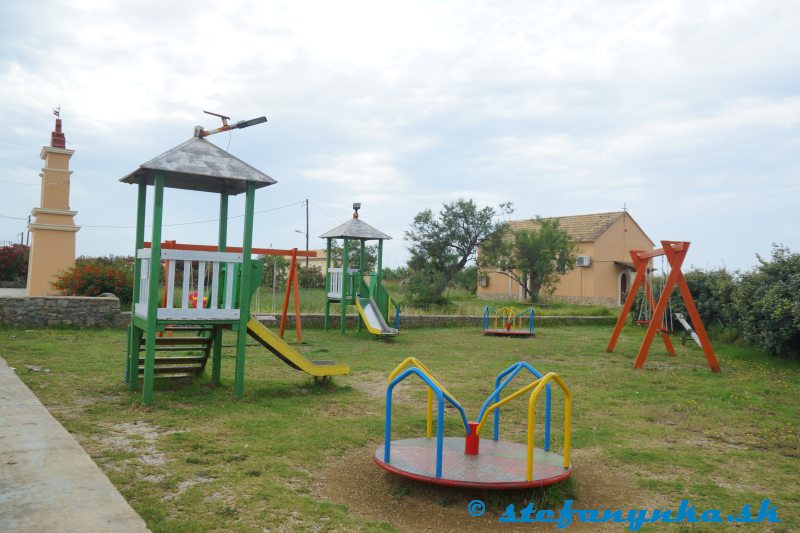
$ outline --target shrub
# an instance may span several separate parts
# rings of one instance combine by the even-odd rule
[[[306,267],[302,266],[298,266],[298,280],[300,288],[325,288],[325,277],[322,273],[321,268],[316,266],[312,266]]]
[[[282,256],[263,255],[259,256],[259,260],[264,264],[263,286],[270,288],[274,286],[277,288],[285,286],[288,275],[289,266],[290,266],[289,260]]]
[[[453,282],[456,287],[464,289],[474,295],[477,293],[478,270],[476,266],[467,267],[453,276]]]
[[[760,347],[773,354],[800,358],[800,288],[800,253],[791,253],[788,248],[774,244],[770,262],[757,255],[760,264],[753,271],[742,275],[735,292],[734,301],[737,311],[740,332],[745,341]]]
[[[14,245],[0,247],[0,280],[5,281],[25,281],[27,278],[27,273],[30,248],[23,244],[12,244]]]
[[[385,281],[396,281],[403,282],[407,281],[410,275],[410,270],[406,267],[399,267],[395,268],[387,267],[382,268],[382,279]]]
[[[406,300],[402,303],[422,309],[428,309],[436,307],[442,308],[448,306],[449,301],[444,294],[448,282],[443,273],[433,271],[412,271],[411,275],[408,281],[406,295]]]
[[[734,309],[734,295],[736,284],[734,275],[723,268],[708,271],[692,270],[686,273],[685,277],[702,322],[706,328],[720,328],[737,327],[737,315]],[[676,288],[673,294],[673,313],[683,313],[689,319],[682,297]]]
[[[121,305],[130,305],[132,300],[133,284],[133,257],[107,256],[94,258],[88,257],[79,257],[74,266],[60,273],[53,285],[62,295],[73,296],[98,296],[103,293],[112,293],[120,299]]]

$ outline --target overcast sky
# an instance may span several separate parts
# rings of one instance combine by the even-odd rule
[[[132,254],[133,229],[89,227],[134,225],[136,188],[116,181],[140,164],[190,138],[196,123],[212,129],[219,123],[201,110],[228,114],[236,121],[266,114],[269,123],[208,139],[279,181],[256,194],[255,246],[304,247],[305,199],[310,199],[311,248],[325,246],[317,236],[349,218],[353,201],[362,202],[361,219],[394,237],[387,245],[385,265],[399,266],[409,257],[402,237],[418,211],[465,197],[485,206],[514,201],[514,219],[616,211],[625,206],[653,240],[692,240],[687,262],[702,268],[752,268],[756,252],[767,256],[774,241],[800,251],[800,3],[795,1],[401,2],[207,2],[72,0],[68,2],[1,2],[0,22],[0,216],[24,218],[39,204],[40,151],[54,126],[51,109],[60,103],[68,148],[73,149],[71,207],[77,211],[79,255]],[[214,194],[166,190],[165,224],[214,219],[219,202]],[[182,242],[214,243],[216,223],[166,227],[164,237]],[[27,226],[24,221],[0,217],[0,241],[12,239]],[[229,241],[241,242],[241,219],[234,220]],[[235,197],[230,214],[243,212],[243,197]]]

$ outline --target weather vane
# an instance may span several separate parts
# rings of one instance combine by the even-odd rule
[[[203,112],[210,115],[218,117],[222,120],[222,126],[219,128],[211,130],[206,130],[201,126],[197,126],[195,129],[195,135],[200,138],[202,138],[214,134],[235,129],[241,129],[266,122],[267,122],[267,118],[263,116],[245,121],[239,121],[232,125],[228,124],[230,117],[220,114],[207,111],[204,110]]]
[[[60,104],[58,104],[58,106],[52,110],[53,115],[57,117],[58,118],[60,118]]]

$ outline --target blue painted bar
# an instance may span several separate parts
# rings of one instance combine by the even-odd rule
[[[436,473],[436,478],[442,478],[442,472],[443,436],[444,428],[444,400],[446,400],[458,410],[461,416],[468,436],[470,432],[465,413],[462,407],[449,395],[444,393],[426,374],[416,367],[411,367],[395,378],[387,387],[386,400],[385,428],[384,457],[384,462],[390,463],[391,425],[391,418],[392,410],[391,406],[393,389],[398,384],[412,374],[419,377],[436,393],[438,406],[437,417],[437,438]]]
[[[495,390],[487,399],[483,404],[479,413],[477,420],[481,420],[485,412],[488,408],[499,400],[499,396],[502,391],[513,379],[521,370],[525,369],[531,372],[535,377],[540,379],[544,376],[530,365],[524,362],[518,362],[501,372],[497,377],[495,381]],[[550,451],[551,390],[549,382],[546,386],[546,396],[544,442],[544,451]],[[499,408],[494,411],[494,426],[493,441],[499,441],[499,428],[500,410]]]

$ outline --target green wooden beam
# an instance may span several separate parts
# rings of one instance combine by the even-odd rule
[[[250,318],[250,284],[253,222],[254,216],[254,204],[255,186],[254,182],[247,182],[244,226],[242,250],[243,258],[240,275],[241,281],[239,285],[239,304],[240,312],[239,329],[237,333],[237,343],[235,373],[235,393],[238,397],[242,397],[244,393],[244,380],[247,333],[247,324]]]
[[[141,262],[135,258],[134,264],[131,324],[130,323],[128,338],[129,343],[128,350],[128,382],[130,390],[134,391],[138,389],[138,371],[139,349],[142,332],[134,323],[135,305],[139,302],[141,270]],[[144,245],[144,238],[146,211],[147,183],[143,181],[138,184],[137,210],[134,257]]]
[[[344,333],[346,330],[346,309],[349,298],[348,294],[349,278],[348,272],[349,268],[349,253],[348,240],[347,238],[343,238],[342,279],[342,293],[340,301],[340,332]]]
[[[360,241],[359,262],[359,284],[357,288],[356,286],[356,291],[360,290],[361,282],[363,280],[365,267],[365,240],[361,239]],[[357,328],[360,333],[363,327],[363,320],[359,314],[357,317]]]
[[[330,277],[331,259],[332,239],[327,237],[326,252],[326,265],[325,288],[324,320],[324,330],[327,331],[329,326],[330,296],[329,298],[330,286]]]
[[[378,239],[378,250],[376,270],[376,280],[375,284],[376,288],[381,285],[382,281],[382,266],[383,244],[383,239]]]
[[[155,177],[154,184],[155,188],[151,244],[151,258],[149,266],[147,322],[145,360],[143,386],[143,405],[150,404],[152,400],[157,324],[157,312],[159,305],[159,287],[161,268],[161,247],[164,189],[164,173],[158,172]]]
[[[227,192],[221,192],[220,197],[218,235],[218,251],[225,252],[227,245],[227,233],[228,201],[229,197]],[[220,385],[221,369],[221,358],[223,330],[219,327],[215,327],[214,332],[214,336],[212,358],[212,384],[216,385]],[[223,305],[226,292],[226,265],[221,265],[219,273],[217,308]]]

